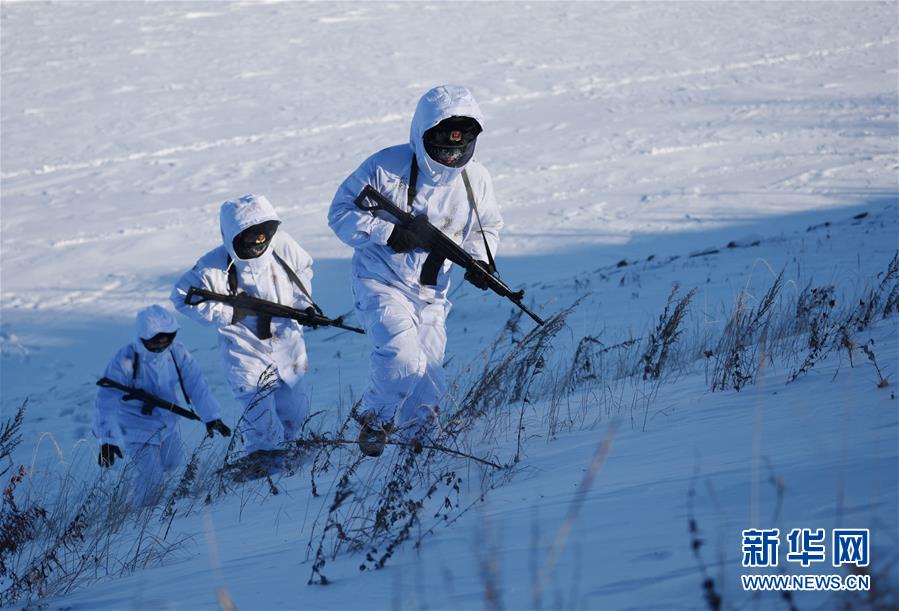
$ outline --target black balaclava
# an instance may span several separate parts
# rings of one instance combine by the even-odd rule
[[[447,167],[462,167],[470,160],[474,153],[477,138],[482,129],[479,123],[471,117],[454,116],[443,120],[423,133],[423,141],[426,152],[433,160]]]
[[[247,228],[236,235],[232,243],[235,254],[241,259],[251,259],[259,257],[267,250],[272,238],[276,232],[280,222],[276,220],[270,220]]]
[[[159,332],[151,338],[140,338],[144,346],[149,352],[160,353],[166,350],[171,345],[175,338],[177,332]]]

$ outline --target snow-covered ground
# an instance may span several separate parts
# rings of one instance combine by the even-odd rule
[[[472,88],[488,118],[477,155],[491,171],[505,220],[498,265],[509,285],[527,287],[529,303],[548,316],[585,297],[555,340],[551,363],[562,372],[583,336],[597,337],[607,346],[651,331],[675,282],[683,295],[695,286],[683,344],[720,333],[741,289],[757,300],[784,269],[786,300],[808,285],[834,285],[839,306],[848,305],[885,270],[897,247],[897,35],[896,3],[150,3],[2,3],[2,120],[0,274],[0,416],[5,420],[28,397],[24,441],[13,458],[51,470],[61,457],[84,478],[95,474],[90,424],[95,380],[117,348],[131,339],[135,311],[166,299],[173,281],[219,239],[217,208],[222,200],[249,192],[267,194],[293,236],[316,258],[315,295],[328,313],[350,310],[348,250],[327,229],[325,213],[338,183],[372,151],[405,140],[417,97],[434,84],[456,81]],[[890,571],[896,589],[899,536],[896,318],[887,318],[853,338],[860,345],[873,338],[876,361],[891,385],[879,389],[877,372],[865,356],[833,352],[806,375],[786,385],[795,364],[774,358],[744,390],[709,392],[708,361],[685,363],[647,400],[643,383],[608,383],[615,394],[579,391],[562,401],[575,424],[549,436],[546,416],[561,404],[548,394],[527,405],[502,406],[500,433],[468,449],[506,464],[516,452],[518,416],[524,408],[525,443],[515,471],[451,524],[400,548],[382,571],[358,572],[363,555],[344,553],[323,569],[332,585],[307,587],[312,565],[308,548],[335,482],[319,482],[323,496],[312,499],[308,467],[277,481],[277,497],[257,483],[173,521],[168,539],[192,536],[162,565],[90,584],[49,604],[69,608],[216,607],[218,587],[240,608],[533,607],[534,587],[597,446],[615,421],[618,429],[538,602],[547,608],[702,608],[704,576],[690,548],[689,515],[697,518],[706,568],[727,608],[787,608],[773,593],[754,599],[740,589],[740,531],[749,527],[871,528],[873,571]],[[318,430],[331,431],[366,382],[366,338],[317,330],[309,334],[311,397]],[[448,368],[464,390],[511,313],[509,304],[460,284],[449,324]],[[182,337],[204,368],[232,423],[239,415],[224,383],[212,333],[183,319]],[[478,498],[483,480],[478,467],[460,460],[460,511]],[[836,606],[832,595],[800,594],[798,608]],[[200,441],[200,430],[188,430],[188,452]],[[387,473],[368,465],[370,486]]]

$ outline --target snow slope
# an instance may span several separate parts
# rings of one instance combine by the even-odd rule
[[[55,464],[59,454],[93,476],[90,421],[95,380],[117,347],[130,339],[134,312],[165,299],[175,278],[218,241],[217,210],[221,200],[251,191],[268,195],[293,235],[317,258],[315,292],[327,313],[349,311],[348,250],[329,232],[324,215],[337,184],[373,150],[406,139],[414,103],[431,85],[449,80],[471,86],[489,119],[478,153],[491,172],[506,221],[499,263],[508,284],[525,286],[538,309],[549,315],[589,293],[557,339],[556,354],[569,359],[580,337],[594,335],[607,344],[643,336],[656,321],[674,282],[699,289],[689,316],[695,335],[720,330],[740,288],[760,296],[782,268],[794,295],[808,282],[834,285],[846,304],[888,263],[897,245],[897,7],[890,3],[651,3],[417,4],[395,3],[6,3],[0,5],[2,56],[0,335],[3,419],[28,397],[25,440],[14,458],[23,463]],[[543,400],[527,411],[530,439],[516,475],[451,526],[424,540],[420,555],[406,545],[381,572],[357,574],[358,557],[341,557],[326,570],[333,587],[305,587],[311,571],[306,546],[324,498],[310,500],[308,472],[280,480],[276,498],[257,488],[172,523],[175,531],[196,536],[170,563],[86,588],[51,604],[72,607],[215,606],[214,587],[224,587],[239,608],[491,607],[483,564],[494,557],[501,603],[510,609],[531,606],[534,577],[611,416],[624,417],[541,602],[546,606],[605,608],[702,607],[701,580],[686,531],[688,491],[697,487],[696,515],[726,604],[747,604],[738,584],[739,531],[752,525],[769,526],[775,503],[768,469],[787,485],[778,519],[782,528],[855,524],[872,528],[874,544],[894,555],[897,548],[897,422],[893,389],[879,389],[870,363],[853,368],[837,355],[786,387],[789,366],[775,361],[760,383],[739,392],[709,393],[702,362],[684,368],[647,407],[648,425],[631,416],[637,399],[621,394],[615,413],[586,409],[583,423],[549,441]],[[329,431],[366,382],[366,339],[318,331],[309,334],[313,410],[325,410],[314,426]],[[450,322],[449,367],[461,384],[470,380],[512,310],[506,303],[459,285]],[[223,380],[212,334],[184,320],[184,333],[233,422],[238,415]],[[897,370],[894,318],[872,328],[878,362],[888,376]],[[470,449],[508,462],[517,444],[511,435]],[[479,473],[469,465],[462,497],[477,499]],[[782,604],[763,596],[757,609]],[[199,431],[190,432],[188,450],[199,442]],[[713,246],[717,254],[689,257]]]

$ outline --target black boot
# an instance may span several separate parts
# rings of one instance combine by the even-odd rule
[[[365,419],[358,438],[359,447],[363,454],[370,457],[378,457],[383,453],[389,434],[393,431],[394,425],[389,422],[379,423],[375,417]]]

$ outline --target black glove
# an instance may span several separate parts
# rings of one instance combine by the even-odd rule
[[[207,437],[211,438],[214,437],[214,433],[217,432],[224,437],[228,437],[232,434],[230,428],[225,425],[221,419],[216,419],[206,423]]]
[[[98,458],[98,463],[101,467],[108,468],[114,464],[116,455],[121,459],[123,459],[123,455],[119,447],[113,444],[102,444],[100,450]]]
[[[491,276],[495,272],[495,268],[484,261],[476,261],[484,271],[479,271],[467,270],[464,276],[464,279],[476,287],[482,290],[486,290],[489,286],[487,276],[488,272]]]
[[[311,317],[319,316],[323,316],[323,312],[321,310],[317,305],[313,305],[308,307],[304,309],[304,313]],[[319,325],[315,324],[310,324],[309,327],[313,329],[317,329]]]
[[[422,233],[422,229],[428,222],[428,218],[426,214],[422,214],[415,217],[411,223],[405,227],[396,225],[388,239],[387,245],[398,253],[408,252],[416,248],[424,248],[424,244],[420,237]]]

